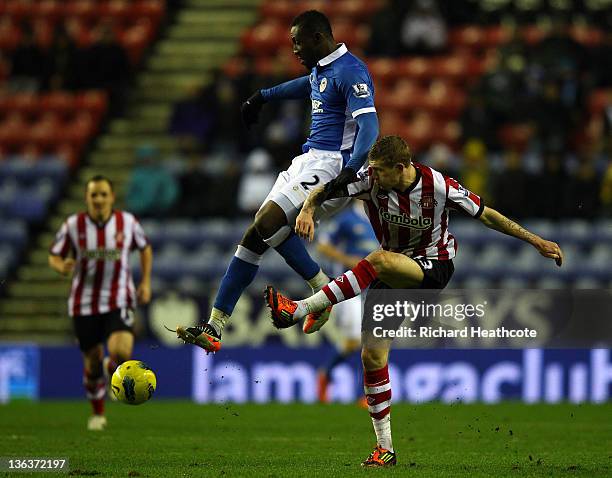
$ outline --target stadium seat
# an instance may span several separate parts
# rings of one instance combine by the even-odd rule
[[[596,221],[591,230],[591,232],[593,235],[593,240],[598,243],[605,243],[612,244],[612,220],[608,219],[600,219]]]
[[[542,289],[562,289],[567,287],[568,283],[563,279],[559,277],[546,276],[539,279],[535,281],[535,287]]]
[[[64,181],[67,176],[67,165],[58,158],[52,157],[33,162],[26,161],[21,157],[12,157],[0,163],[0,181],[9,178],[19,181],[20,184],[30,184],[40,179],[45,178],[52,180],[60,184]]]
[[[404,113],[413,112],[419,99],[424,95],[423,89],[414,81],[407,79],[402,79],[397,82],[392,89],[384,89],[377,94],[377,104],[382,113],[388,109],[400,113]]]
[[[570,34],[573,39],[579,43],[587,47],[595,47],[599,45],[603,42],[604,38],[604,32],[596,28],[593,28],[586,26],[573,25],[570,29]]]
[[[65,6],[67,2],[62,2],[55,0],[40,0],[40,1],[33,3],[31,15],[37,20],[44,20],[47,22],[57,22],[65,13]]]
[[[521,35],[523,39],[528,45],[532,45],[541,41],[545,37],[546,33],[542,28],[536,25],[530,25],[523,28],[521,32]]]
[[[96,3],[91,0],[75,0],[66,3],[64,11],[67,17],[77,19],[83,22],[90,22],[94,20],[97,16],[97,12]]]
[[[261,3],[260,12],[260,18],[273,19],[279,22],[289,22],[293,18],[295,9],[292,2],[287,1],[267,0]]]
[[[242,44],[245,51],[253,55],[260,56],[269,55],[276,52],[278,48],[286,45],[290,46],[287,26],[272,21],[268,21],[257,25],[252,29],[246,32],[242,38]]]
[[[475,25],[470,25],[452,29],[449,33],[448,38],[448,43],[453,48],[464,48],[472,50],[475,50],[479,48],[484,48],[485,44],[485,32],[483,28]]]
[[[585,222],[580,220],[565,220],[557,230],[555,238],[561,244],[571,244],[579,246],[589,245],[593,239],[591,226]]]
[[[55,91],[42,95],[39,99],[39,107],[42,112],[53,112],[65,116],[72,114],[76,108],[76,100],[74,95],[64,91]]]
[[[20,113],[24,115],[31,115],[33,116],[37,114],[39,108],[38,97],[33,93],[16,93],[9,96],[6,105],[7,110],[16,113]]]
[[[27,228],[23,221],[17,220],[0,219],[0,245],[11,245],[15,250],[19,250],[25,246],[28,236]]]
[[[21,30],[17,27],[18,22],[9,16],[0,17],[0,49],[8,51],[12,51],[20,42],[22,38]]]
[[[433,60],[419,57],[406,58],[398,60],[396,65],[399,75],[406,78],[422,80],[429,80],[432,76],[432,70]]]
[[[334,37],[339,43],[344,43],[353,51],[364,47],[368,40],[369,34],[369,29],[363,25],[356,25],[350,22],[344,21],[334,23]]]
[[[79,110],[85,110],[93,114],[98,121],[100,121],[104,115],[108,107],[108,96],[106,92],[99,90],[91,90],[82,92],[75,95],[75,107]]]
[[[507,277],[501,279],[498,284],[499,287],[503,289],[525,289],[529,287],[530,282],[527,278],[523,277]]]
[[[398,77],[395,60],[384,58],[373,58],[368,61],[368,67],[376,87],[380,86],[384,88],[377,89],[377,94],[386,90],[387,87],[397,81]]]
[[[17,192],[8,206],[8,214],[10,217],[22,219],[31,223],[36,223],[41,221],[46,217],[47,209],[47,204],[44,198],[38,196],[36,192],[31,189],[25,189]]]

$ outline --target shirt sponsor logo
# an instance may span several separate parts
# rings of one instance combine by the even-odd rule
[[[318,100],[312,99],[312,112],[313,114],[318,113],[323,113],[324,111],[322,107],[323,102]]]
[[[371,94],[370,92],[367,84],[362,83],[360,84],[356,84],[352,85],[352,87],[354,91],[353,95],[358,98],[366,98],[370,96]]]
[[[320,93],[323,93],[325,90],[327,86],[328,80],[327,82],[327,78],[323,77],[319,85],[319,89]]]
[[[90,250],[86,250],[82,252],[83,257],[88,259],[95,260],[102,260],[115,261],[121,259],[121,249],[92,249]]]
[[[404,213],[398,214],[393,214],[385,210],[381,207],[379,210],[379,214],[383,220],[391,224],[401,227],[405,227],[422,230],[427,229],[431,226],[433,221],[432,218],[419,216],[417,217],[412,217]]]

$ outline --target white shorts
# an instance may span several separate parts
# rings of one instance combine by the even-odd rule
[[[332,318],[329,320],[335,320],[339,332],[343,339],[352,339],[359,340],[361,336],[362,310],[362,302],[361,297],[357,296],[337,304],[332,309]]]
[[[294,158],[289,168],[279,174],[275,183],[270,192],[265,199],[262,206],[269,201],[273,201],[281,207],[285,213],[289,224],[293,225],[301,207],[312,190],[317,188],[335,178],[343,168],[343,160],[341,152],[311,149],[307,152]],[[350,203],[351,198],[340,198],[327,201],[318,209],[315,220],[332,216]]]

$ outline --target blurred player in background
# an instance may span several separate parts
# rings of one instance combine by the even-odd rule
[[[526,241],[535,247],[541,255],[555,260],[558,266],[562,265],[563,255],[559,246],[528,231],[495,210],[485,206],[483,200],[451,178],[429,167],[413,162],[409,147],[399,136],[386,136],[379,139],[369,152],[369,170],[361,173],[358,181],[339,188],[326,186],[318,188],[310,194],[296,220],[295,233],[312,241],[314,233],[314,213],[325,199],[337,197],[355,197],[365,201],[369,218],[382,248],[371,253],[354,267],[332,281],[320,291],[304,300],[292,301],[269,286],[266,290],[266,299],[274,325],[280,328],[290,327],[309,313],[315,312],[359,295],[368,288],[425,289],[444,289],[454,272],[453,260],[458,244],[448,229],[448,214],[450,210],[458,210],[480,220],[485,226]],[[364,369],[364,387],[377,440],[376,448],[361,465],[366,466],[389,466],[397,463],[392,443],[390,421],[391,388],[388,369],[388,357],[391,340],[375,338],[365,330],[362,339],[362,361]]]
[[[361,259],[380,246],[378,242],[360,201],[352,201],[352,207],[346,209],[333,218],[320,236],[316,251],[334,263],[331,270],[333,278],[339,275],[346,269],[351,269],[357,265]],[[319,402],[329,402],[328,391],[328,386],[333,368],[342,363],[352,354],[360,348],[361,340],[362,303],[359,296],[339,304],[333,309],[332,314],[337,325],[341,336],[341,342],[335,355],[326,367],[319,372],[318,389]]]
[[[220,350],[223,329],[243,291],[255,278],[264,253],[271,247],[281,254],[288,264],[307,281],[313,292],[319,291],[329,280],[306,250],[304,244],[293,232],[291,226],[310,191],[319,185],[331,182],[341,187],[356,179],[356,173],[365,161],[369,150],[378,135],[378,121],[374,104],[373,84],[366,65],[348,51],[345,44],[336,44],[329,21],[323,13],[312,10],[299,15],[292,21],[290,33],[294,53],[310,73],[301,77],[255,93],[242,105],[241,114],[247,127],[257,122],[261,108],[266,102],[287,99],[302,99],[310,97],[312,105],[311,133],[303,147],[303,154],[294,158],[288,170],[281,172],[250,227],[246,231],[222,280],[208,322],[194,327],[177,327],[177,335],[186,342],[194,344],[209,352]],[[328,318],[331,307],[308,317],[304,326],[306,331]],[[346,198],[327,203],[322,209],[323,215],[330,215],[346,204]]]
[[[112,182],[104,176],[95,176],[87,182],[85,198],[88,211],[70,215],[60,228],[51,247],[48,262],[53,269],[65,276],[72,276],[72,284],[68,304],[68,313],[72,317],[76,336],[84,361],[84,383],[86,394],[92,405],[93,414],[88,421],[88,430],[103,430],[107,424],[104,414],[104,399],[109,378],[118,365],[131,357],[134,342],[133,333],[134,310],[136,303],[147,304],[151,297],[150,280],[153,256],[151,247],[140,224],[131,213],[113,209],[115,198]],[[135,248],[139,249],[142,279],[139,285],[135,290],[129,264],[129,254]],[[108,349],[108,357],[104,356],[104,343]]]

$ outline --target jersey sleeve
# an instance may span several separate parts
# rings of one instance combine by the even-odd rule
[[[348,196],[359,199],[368,199],[373,186],[373,179],[370,167],[366,170],[364,170],[357,173],[358,181],[351,183],[347,185]]]
[[[474,218],[478,218],[484,209],[484,202],[482,198],[464,187],[460,183],[454,179],[449,177],[445,177],[447,194],[446,204],[445,208],[464,212]]]
[[[338,79],[339,83],[339,88],[345,99],[349,110],[353,118],[365,113],[376,113],[374,102],[374,89],[372,80],[366,68],[360,65],[353,67],[348,67],[344,69]]]
[[[149,241],[140,222],[134,217],[133,223],[133,227],[132,236],[133,237],[132,244],[132,249],[136,248],[140,250],[144,249],[149,245]]]
[[[60,228],[56,234],[55,238],[49,250],[49,254],[66,258],[70,252],[74,253],[74,249],[73,244],[71,238],[69,234],[68,224],[66,220]]]
[[[297,99],[306,98],[310,95],[311,87],[310,88],[309,74],[296,79],[288,81],[270,88],[260,90],[260,92],[264,99],[267,101],[279,99]]]

